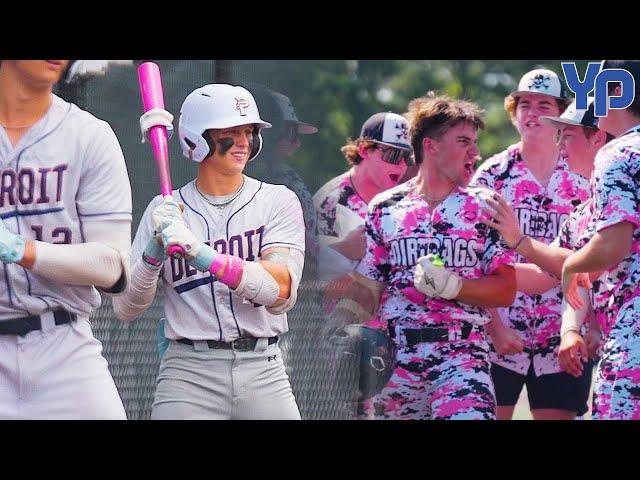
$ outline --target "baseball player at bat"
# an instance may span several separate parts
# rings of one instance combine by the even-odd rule
[[[105,293],[116,294],[126,288],[131,234],[131,190],[122,150],[110,125],[52,93],[53,87],[70,67],[70,60],[1,60],[0,67],[0,266],[2,270],[0,293],[0,419],[126,419],[123,405],[102,353],[102,344],[93,336],[88,317],[101,304],[98,289]]]
[[[244,87],[221,84],[211,84],[197,89],[187,96],[181,108],[178,131],[181,148],[186,157],[198,163],[197,178],[174,192],[172,197],[156,197],[145,210],[132,247],[132,287],[114,302],[114,310],[120,319],[131,320],[148,308],[152,302],[159,279],[165,291],[165,335],[171,342],[162,358],[151,419],[301,419],[282,359],[277,340],[288,330],[286,312],[294,306],[304,264],[305,229],[301,206],[296,194],[284,186],[260,182],[243,174],[246,164],[258,155],[262,147],[261,129],[272,127],[261,118],[253,96]],[[167,258],[165,251],[174,244],[185,251],[184,258]]]
[[[495,419],[496,401],[490,374],[489,349],[483,327],[491,320],[487,308],[510,305],[516,293],[515,276],[512,266],[513,254],[500,239],[498,232],[481,223],[483,200],[491,192],[466,187],[474,172],[474,165],[478,156],[477,131],[484,126],[479,107],[471,102],[456,100],[429,92],[426,96],[413,100],[406,115],[409,123],[409,137],[419,169],[417,177],[374,197],[369,206],[365,225],[366,253],[356,270],[356,277],[379,301],[377,315],[386,323],[397,348],[397,365],[388,383],[374,399],[375,419]]]

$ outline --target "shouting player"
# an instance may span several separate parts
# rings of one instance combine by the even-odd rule
[[[409,136],[420,168],[416,178],[380,194],[371,201],[365,227],[367,247],[365,255],[357,269],[357,279],[370,289],[375,301],[379,301],[378,316],[386,323],[397,347],[397,365],[390,380],[374,401],[375,417],[379,419],[495,419],[496,403],[490,374],[489,351],[483,327],[491,318],[486,308],[510,305],[515,295],[515,275],[510,265],[513,255],[500,240],[498,232],[480,223],[485,190],[465,188],[474,171],[474,165],[478,156],[477,131],[484,126],[478,107],[474,103],[437,96],[431,93],[408,104]]]
[[[197,89],[187,96],[181,108],[179,138],[184,155],[199,164],[197,178],[173,193],[174,199],[156,197],[145,211],[132,247],[133,268],[131,289],[114,303],[115,312],[122,320],[132,320],[152,303],[159,276],[165,291],[165,334],[171,343],[162,358],[151,419],[299,419],[300,415],[282,360],[277,340],[288,330],[286,312],[294,306],[304,263],[305,229],[301,206],[296,194],[284,186],[264,183],[242,174],[246,164],[258,155],[262,147],[261,129],[272,126],[261,119],[253,96],[243,87],[212,83]],[[165,252],[173,244],[183,248],[184,258],[167,258]]]
[[[0,290],[0,419],[126,419],[124,408],[102,353],[102,345],[93,335],[88,318],[101,303],[96,287],[107,293],[118,293],[126,287],[131,233],[131,191],[123,154],[111,126],[53,94],[52,88],[70,66],[70,60],[2,60],[0,67],[0,262],[4,273]]]

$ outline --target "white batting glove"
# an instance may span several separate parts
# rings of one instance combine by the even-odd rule
[[[155,232],[160,232],[166,228],[170,224],[177,221],[183,223],[183,219],[182,215],[184,208],[182,204],[175,201],[171,196],[163,197],[163,202],[154,208],[152,215],[153,223]]]
[[[433,264],[437,257],[433,253],[419,258],[416,266],[414,278],[414,285],[416,289],[428,296],[433,297],[439,297],[447,299],[452,299],[457,297],[462,287],[462,279],[455,272],[448,270],[443,266]]]
[[[142,143],[148,140],[148,133],[149,129],[155,126],[165,126],[167,129],[168,139],[170,139],[173,133],[173,126],[172,122],[174,117],[171,113],[164,109],[159,108],[155,108],[144,113],[139,120],[142,137]]]

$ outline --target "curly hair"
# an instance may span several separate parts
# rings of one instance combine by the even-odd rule
[[[350,165],[357,165],[362,162],[362,158],[359,153],[359,148],[361,144],[366,149],[372,148],[375,146],[375,142],[368,140],[364,140],[359,138],[355,140],[349,138],[346,145],[345,145],[340,149]]]
[[[451,128],[462,122],[470,123],[477,129],[484,129],[485,124],[481,116],[483,110],[476,104],[470,101],[455,99],[445,95],[438,95],[430,90],[425,96],[414,99],[408,104],[408,111],[404,116],[409,120],[409,134],[411,144],[414,150],[415,160],[418,165],[422,163],[422,140],[426,137],[438,140]]]

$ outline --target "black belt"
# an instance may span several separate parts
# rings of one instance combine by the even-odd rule
[[[427,327],[420,329],[402,329],[401,332],[405,339],[408,345],[413,345],[421,343],[449,341],[449,336],[450,328],[442,327]],[[462,325],[460,340],[467,339],[473,329],[473,325],[469,324]]]
[[[230,342],[223,342],[212,340],[205,340],[210,349],[225,349],[243,352],[249,351],[253,351],[259,339],[255,337],[242,337]],[[194,341],[184,338],[176,339],[177,342],[193,346],[194,345]],[[280,337],[276,336],[268,338],[268,345],[276,343]]]
[[[37,315],[7,320],[0,320],[0,335],[18,335],[23,336],[32,331],[41,330],[42,326],[41,317]],[[60,325],[70,323],[77,320],[77,315],[63,310],[54,310],[53,313],[55,325]]]

